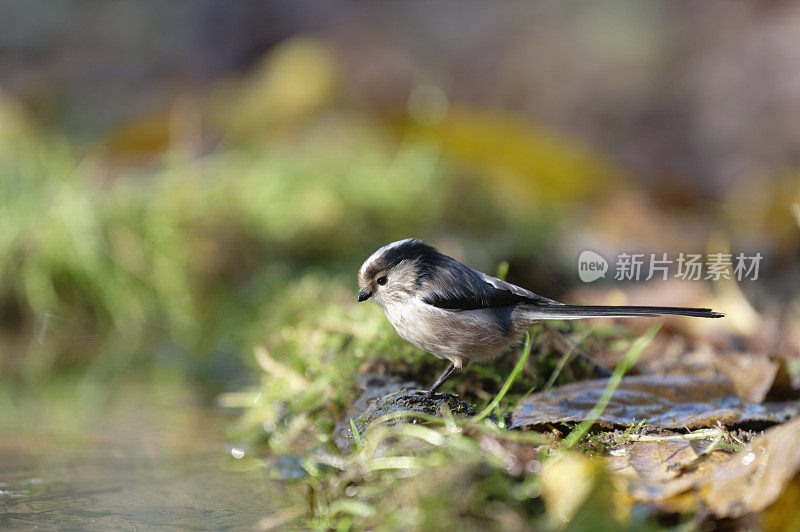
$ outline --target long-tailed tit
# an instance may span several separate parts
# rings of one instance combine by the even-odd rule
[[[470,268],[417,239],[405,239],[381,247],[364,262],[358,273],[358,301],[372,300],[383,310],[389,322],[400,336],[414,345],[441,358],[448,359],[452,363],[427,392],[429,396],[434,394],[447,379],[470,363],[485,361],[500,355],[517,342],[531,325],[542,320],[671,315],[717,318],[725,315],[703,308],[640,306],[594,306],[566,305]]]

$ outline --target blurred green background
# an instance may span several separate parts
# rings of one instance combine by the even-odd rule
[[[558,487],[548,499],[547,472],[508,469],[506,446],[547,462],[547,433],[502,430],[488,422],[461,432],[446,426],[400,426],[365,436],[372,447],[338,448],[367,373],[429,384],[444,364],[398,338],[375,305],[356,305],[355,273],[364,259],[382,244],[415,235],[482,271],[495,272],[507,260],[508,279],[546,296],[576,303],[708,306],[726,313],[726,320],[666,321],[652,353],[753,353],[783,360],[796,380],[800,348],[800,2],[580,2],[378,1],[0,0],[0,484],[0,522],[17,528],[230,527],[377,528],[558,528],[565,522],[554,502],[575,491]],[[608,374],[639,332],[638,324],[549,324],[536,329],[533,353],[498,412],[508,412],[528,391]],[[758,281],[620,283],[610,276],[588,285],[577,278],[577,258],[587,248],[613,261],[619,253],[762,253]],[[612,484],[601,470],[577,455],[578,469],[549,475],[597,488],[572,524],[574,530],[656,529],[653,508],[611,515]],[[512,356],[470,367],[444,387],[480,407],[493,398],[515,362]],[[592,346],[588,357],[566,364],[572,343]],[[415,476],[383,465],[397,458],[418,464]],[[403,431],[432,445],[405,448]],[[688,523],[692,509],[667,521]]]
[[[502,259],[511,262],[510,278],[550,297],[566,297],[577,284],[576,257],[585,248],[613,257],[620,252],[697,252],[720,247],[765,255],[760,280],[742,288],[756,308],[779,309],[797,300],[800,173],[800,5],[790,2],[740,3],[613,2],[602,7],[586,2],[491,3],[469,2],[222,2],[209,0],[193,2],[61,1],[2,2],[0,25],[0,380],[6,397],[68,381],[108,392],[132,376],[172,375],[211,394],[254,380],[252,346],[271,338],[286,338],[285,329],[332,300],[348,309],[357,267],[379,245],[408,236],[422,237],[477,268],[493,271]],[[692,296],[668,304],[693,304]]]

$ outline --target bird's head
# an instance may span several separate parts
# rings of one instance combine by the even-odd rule
[[[417,239],[409,238],[386,245],[374,252],[360,267],[357,278],[358,288],[358,301],[372,300],[382,308],[387,304],[394,302],[401,302],[406,299],[413,296],[420,287],[420,276],[424,274],[426,268],[430,267],[439,253],[432,247]]]

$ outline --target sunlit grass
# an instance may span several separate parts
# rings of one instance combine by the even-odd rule
[[[1,379],[28,384],[68,370],[101,380],[149,364],[177,366],[206,382],[219,379],[215,372],[231,367],[230,359],[248,358],[252,344],[275,330],[260,326],[267,320],[280,330],[289,318],[282,308],[286,286],[310,274],[348,288],[359,262],[382,243],[408,236],[429,237],[432,227],[455,234],[507,232],[509,220],[500,202],[475,182],[467,186],[433,145],[421,143],[395,143],[375,127],[339,118],[307,131],[302,142],[287,140],[265,146],[222,146],[202,156],[168,151],[146,165],[122,167],[98,154],[79,154],[62,139],[39,134],[0,148],[0,344],[4,351],[25,354],[0,357]],[[548,230],[532,230],[538,220],[516,231],[538,245]],[[285,317],[283,323],[270,318],[274,313]],[[314,305],[313,295],[303,304]]]
[[[351,294],[334,283],[326,285],[318,278],[310,277],[287,288],[282,313],[271,318],[284,324],[279,333],[264,337],[266,347],[257,348],[255,357],[264,373],[260,385],[248,394],[231,396],[233,403],[247,408],[235,434],[265,443],[271,454],[302,455],[310,492],[309,509],[292,522],[312,529],[427,528],[447,518],[460,527],[487,527],[491,530],[524,525],[549,528],[553,517],[548,515],[540,495],[541,472],[549,463],[564,455],[571,443],[556,434],[506,430],[504,403],[515,404],[530,390],[529,381],[519,385],[534,345],[540,345],[543,329],[537,329],[535,337],[528,334],[511,370],[499,365],[482,367],[480,375],[494,371],[496,381],[504,383],[491,391],[480,416],[458,417],[446,412],[436,416],[418,412],[396,411],[359,425],[348,408],[359,394],[358,383],[364,372],[376,367],[413,374],[425,365],[427,356],[398,337],[377,308],[355,304]],[[634,341],[618,367],[618,376],[624,375],[655,329]],[[570,351],[587,348],[587,329],[569,333]],[[611,514],[603,516],[610,528],[621,526]],[[578,442],[587,436],[586,430],[569,435]],[[592,488],[602,477],[580,479]],[[342,438],[349,439],[350,447],[339,447]],[[268,318],[267,331],[276,328]],[[305,304],[311,297],[317,302],[312,306]]]

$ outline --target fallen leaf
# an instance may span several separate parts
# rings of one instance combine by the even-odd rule
[[[662,347],[661,357],[657,354],[639,362],[636,367],[644,374],[671,375],[690,375],[698,378],[705,377],[721,377],[729,379],[736,394],[746,402],[757,403],[763,402],[776,383],[776,378],[782,365],[780,360],[769,357],[766,353],[734,352],[721,353],[707,344],[687,352],[681,350],[677,353],[664,354],[669,349]]]
[[[728,426],[752,422],[780,423],[800,414],[800,401],[756,404],[745,402],[738,397],[730,380],[725,378],[698,378],[690,375],[648,376],[631,376],[623,378],[607,407],[598,418],[597,423],[606,426],[630,426],[639,421],[645,420],[654,427],[674,429],[712,427],[719,423]],[[607,384],[606,378],[570,384],[529,396],[515,408],[511,415],[510,428],[524,428],[582,421],[599,400]]]
[[[711,442],[707,440],[694,441],[684,440],[675,441],[646,441],[634,442],[614,450],[613,454],[607,458],[607,465],[610,471],[621,475],[628,480],[630,494],[636,502],[663,503],[668,499],[695,486],[720,464],[731,459],[732,453],[717,449],[707,453]],[[698,464],[687,471],[687,466],[694,463]]]
[[[732,453],[717,449],[709,451],[710,441],[659,441],[633,442],[613,451],[606,460],[609,470],[627,481],[630,496],[635,502],[655,503],[666,512],[695,512],[705,509],[710,510],[718,518],[736,518],[770,509],[762,518],[774,523],[797,523],[796,501],[800,500],[800,419],[795,419],[784,424],[769,429],[742,450]],[[797,527],[783,528],[766,527],[769,530],[782,529],[795,531]]]
[[[756,439],[745,449],[734,454],[731,459],[716,469],[700,486],[699,492],[705,505],[718,517],[739,517],[745,514],[764,510],[776,500],[800,469],[800,419],[795,419],[787,423],[770,429]]]

